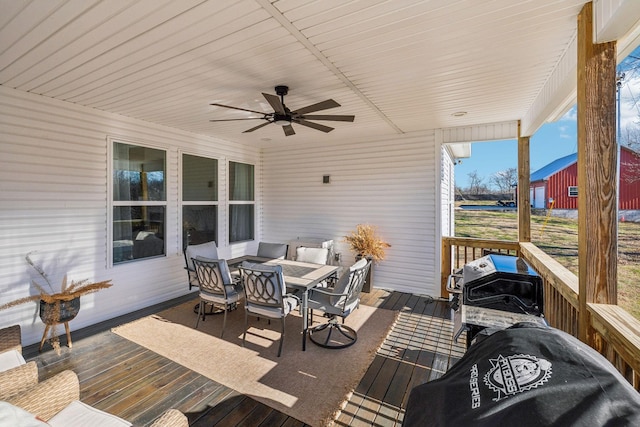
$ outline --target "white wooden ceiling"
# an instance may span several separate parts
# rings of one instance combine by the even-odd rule
[[[517,120],[525,115],[576,34],[576,18],[585,0],[251,0],[0,0],[0,85],[189,131],[253,145],[339,140],[417,132],[431,129]],[[241,132],[262,123],[258,120],[211,123],[210,119],[253,117],[251,113],[209,106],[212,102],[267,112],[273,111],[260,92],[272,93],[279,83],[291,87],[285,102],[291,110],[331,98],[343,106],[317,114],[355,114],[355,123],[321,122],[336,128],[328,134],[293,124],[297,134],[286,138],[281,128],[273,123],[251,133]],[[455,112],[467,112],[456,118]]]

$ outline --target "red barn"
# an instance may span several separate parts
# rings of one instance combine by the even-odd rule
[[[578,193],[577,164],[577,152],[556,160],[532,173],[530,179],[530,191],[531,203],[534,208],[550,208],[553,201],[553,209],[570,210],[577,209],[578,205],[577,198]],[[640,154],[626,147],[622,147],[620,153],[619,210],[640,210]]]

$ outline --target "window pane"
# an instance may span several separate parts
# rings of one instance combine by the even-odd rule
[[[189,155],[184,154],[183,157],[183,181],[182,185],[183,193],[183,201],[217,201],[218,190],[217,189],[218,163],[216,159],[212,159]]]
[[[247,164],[233,162],[229,162],[229,200],[238,201],[254,201],[254,166]]]
[[[113,260],[114,264],[136,259],[157,256],[165,254],[164,240],[165,220],[165,206],[119,206],[114,208],[113,241]]]
[[[230,205],[229,208],[230,222],[229,227],[229,242],[236,242],[254,239],[254,205],[250,204],[248,205]]]
[[[166,201],[165,180],[165,151],[120,143],[114,143],[113,182],[113,193],[114,201]]]
[[[183,248],[190,244],[199,244],[217,240],[217,206],[197,206],[183,206]]]

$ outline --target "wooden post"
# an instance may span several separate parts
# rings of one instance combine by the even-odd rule
[[[578,157],[578,204],[579,308],[579,338],[586,343],[595,344],[589,324],[588,303],[617,304],[617,226],[616,173],[617,153],[615,127],[616,57],[616,42],[593,44],[593,4],[587,2],[578,16],[577,107]]]
[[[521,125],[518,121],[518,186],[517,190],[518,222],[518,238],[519,242],[531,242],[531,226],[530,173],[530,137],[521,136]]]

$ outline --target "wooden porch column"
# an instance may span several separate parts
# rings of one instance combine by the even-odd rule
[[[517,190],[518,222],[518,242],[531,242],[531,237],[530,180],[530,136],[525,137],[521,136],[521,125],[518,121],[518,186]]]
[[[586,305],[591,302],[609,304],[617,304],[617,230],[616,171],[617,153],[615,127],[616,59],[616,42],[593,44],[593,4],[587,2],[578,16],[577,105],[578,163],[578,228],[579,284],[579,337],[582,341],[595,345],[589,325],[589,316]]]

